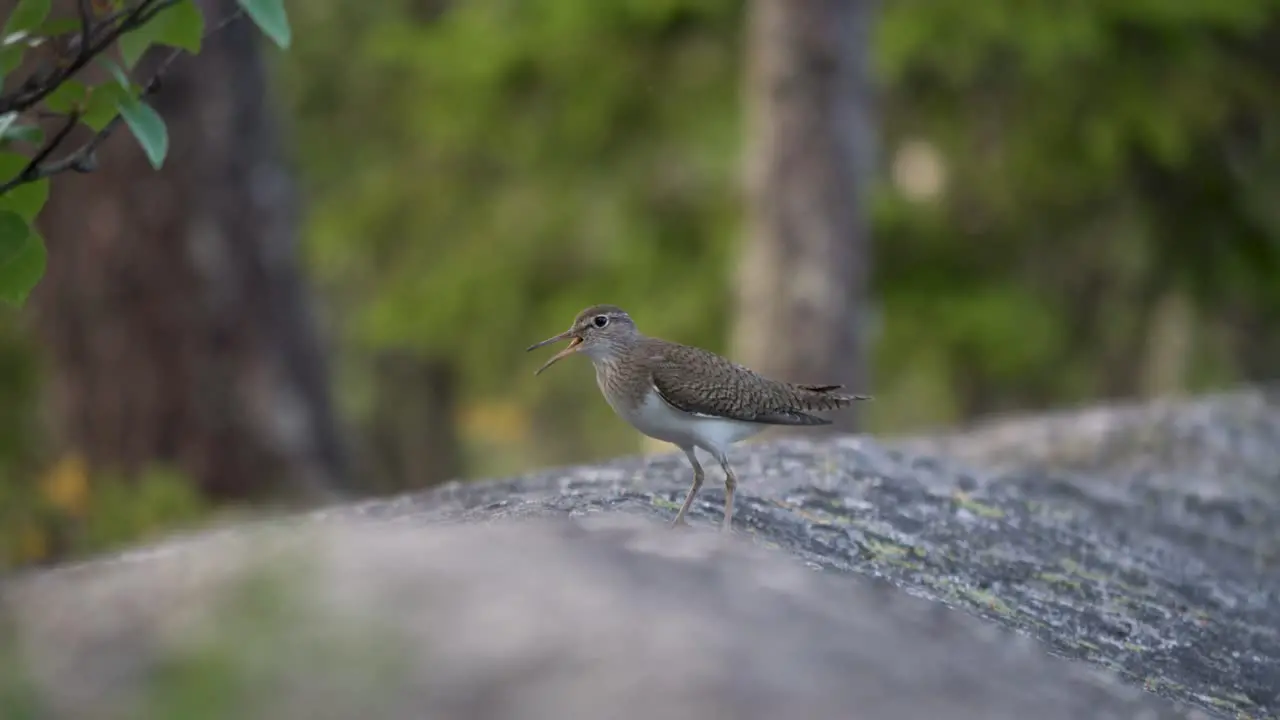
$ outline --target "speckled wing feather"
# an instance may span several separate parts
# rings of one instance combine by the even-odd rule
[[[766,424],[807,426],[831,424],[831,420],[808,414],[812,411],[832,410],[866,398],[835,393],[841,385],[798,385],[772,380],[714,353],[698,348],[656,340],[645,355],[653,386],[665,401],[679,410],[700,415]]]

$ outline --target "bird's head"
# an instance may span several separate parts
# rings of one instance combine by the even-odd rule
[[[529,351],[563,340],[568,340],[569,344],[540,367],[535,373],[535,376],[561,359],[575,353],[585,354],[595,362],[610,359],[638,335],[636,327],[628,313],[616,306],[603,304],[589,307],[577,314],[568,330],[528,347]]]

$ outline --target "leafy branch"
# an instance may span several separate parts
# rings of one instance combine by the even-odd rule
[[[161,87],[162,77],[183,52],[197,55],[206,39],[246,15],[279,46],[287,49],[292,35],[282,0],[237,0],[238,8],[206,31],[203,15],[194,0],[76,0],[75,18],[49,18],[53,0],[19,0],[5,23],[0,38],[0,82],[21,65],[28,51],[42,49],[44,54],[21,83],[3,82],[7,90],[0,94],[0,299],[19,306],[43,275],[45,264],[44,243],[31,225],[49,197],[49,177],[69,171],[89,173],[97,168],[96,150],[122,124],[127,125],[153,167],[160,169],[168,152],[168,132],[162,117],[144,101]],[[143,84],[132,81],[128,73],[152,45],[172,48]],[[76,78],[92,63],[107,70],[109,78],[93,87]],[[64,153],[68,139],[78,125],[85,125],[94,132],[88,141]],[[18,123],[20,117],[58,120],[47,140],[40,125]],[[12,149],[19,142],[34,147],[29,157]],[[114,46],[121,63],[106,56]]]
[[[125,116],[123,112],[114,116],[88,141],[59,160],[45,162],[59,148],[85,114],[82,109],[72,109],[65,116],[61,127],[37,152],[19,174],[0,185],[0,197],[19,185],[32,182],[66,171],[89,172],[97,168],[95,151],[118,126]],[[168,54],[138,94],[138,99],[149,96],[159,88],[161,76],[182,53],[183,49],[175,49]],[[242,11],[237,10],[204,35],[201,40],[208,38],[241,16]],[[154,4],[163,6],[148,15],[138,15],[147,19],[154,18],[155,14],[176,4],[176,0],[159,0]],[[0,107],[4,107],[7,100],[15,106],[25,103],[26,99],[16,95],[0,98]],[[45,98],[58,87],[51,84],[36,90]],[[94,29],[86,24],[82,37],[92,37]],[[93,46],[81,43],[79,52],[87,58],[92,58],[93,54],[86,54],[84,48]],[[71,78],[69,73],[59,80],[59,84]],[[80,0],[82,6],[88,5],[91,0]],[[80,62],[79,56],[68,67]],[[129,22],[122,22],[120,27],[127,26]]]
[[[94,23],[93,0],[78,0],[77,7],[81,25],[79,35],[68,46],[71,57],[60,57],[55,69],[35,73],[25,81],[16,92],[0,96],[0,114],[27,110],[45,98],[64,82],[77,73],[126,33],[138,29],[155,18],[160,12],[178,4],[179,0],[143,0],[134,7],[112,13],[99,23]],[[41,37],[27,35],[28,28],[12,28],[21,35],[11,42],[21,42],[26,37],[32,37],[31,48],[41,44]],[[42,3],[25,0],[19,4],[5,29],[8,36],[13,20],[25,7]]]

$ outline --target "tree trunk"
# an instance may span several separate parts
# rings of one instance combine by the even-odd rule
[[[463,473],[463,461],[454,413],[457,403],[455,395],[456,375],[452,362],[445,358],[423,357],[406,351],[386,350],[375,356],[375,398],[373,414],[368,428],[366,464],[369,468],[369,489],[381,494],[426,488],[460,477]]]
[[[738,282],[738,316],[735,330],[736,358],[761,372],[783,380],[812,383],[841,383],[854,393],[870,391],[865,325],[870,246],[865,198],[874,172],[875,135],[869,51],[873,14],[869,0],[752,0],[749,12],[748,59],[747,235]],[[857,426],[857,406],[833,414],[833,429],[852,432]]]
[[[221,501],[280,496],[329,497],[347,477],[346,462],[330,403],[326,367],[296,259],[297,203],[269,102],[258,31],[244,18],[207,40],[200,54],[178,59],[151,101],[170,127],[170,153],[160,172],[152,169],[126,127],[121,127],[101,148],[95,173],[57,177],[40,223],[50,251],[47,275],[32,297],[38,333],[47,352],[49,410],[57,442],[68,451],[81,453],[95,470],[135,472],[155,462],[174,466],[190,475],[210,500]],[[208,28],[235,10],[235,0],[202,1]],[[151,50],[135,77],[146,78],[165,51]]]

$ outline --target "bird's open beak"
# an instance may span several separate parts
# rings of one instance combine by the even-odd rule
[[[556,362],[569,355],[575,353],[582,342],[582,338],[578,336],[574,335],[572,331],[567,331],[530,346],[526,350],[526,352],[566,339],[570,339],[569,345],[551,358],[535,372],[535,376],[539,374]]]

